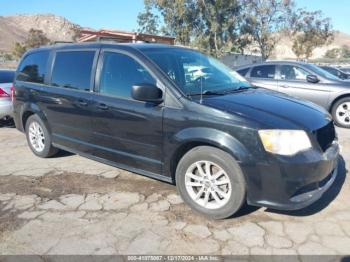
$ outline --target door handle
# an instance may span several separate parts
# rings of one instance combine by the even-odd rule
[[[78,100],[79,105],[83,106],[87,106],[88,104],[88,102],[84,100]]]
[[[285,88],[289,88],[289,86],[287,85],[280,85],[280,87]]]
[[[98,108],[102,110],[107,110],[110,108],[105,104],[102,103],[98,105]]]

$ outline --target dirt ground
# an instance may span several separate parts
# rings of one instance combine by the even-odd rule
[[[0,133],[0,254],[129,254],[285,254],[350,254],[350,210],[349,201],[350,185],[347,177],[350,158],[350,130],[337,129],[342,150],[342,156],[339,162],[339,174],[333,186],[320,200],[308,208],[297,211],[279,211],[262,208],[246,206],[233,218],[219,221],[210,220],[197,214],[184,204],[172,185],[115,168],[65,152],[56,157],[48,159],[40,159],[32,154],[26,144],[25,136],[12,127],[2,126]]]

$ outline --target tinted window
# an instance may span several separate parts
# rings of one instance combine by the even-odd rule
[[[305,64],[304,67],[305,67],[313,72],[315,73],[313,74],[319,75],[319,76],[333,80],[339,80],[339,78],[335,76],[323,69],[313,64]]]
[[[253,68],[251,73],[251,77],[260,78],[274,79],[275,75],[275,65],[264,65],[262,66],[258,66]]]
[[[118,53],[110,52],[105,52],[103,59],[103,64],[100,81],[100,93],[111,95],[119,97],[124,97],[129,98],[131,95],[131,89],[133,85],[140,84],[155,84],[155,81],[146,69],[132,58],[126,55]]]
[[[49,55],[49,51],[42,51],[34,53],[33,53],[26,56],[21,63],[18,70],[17,80],[22,81],[38,83],[44,83],[44,79],[47,72],[47,64]]]
[[[13,72],[15,71],[0,71],[0,83],[9,83],[13,82],[15,73]]]
[[[246,69],[237,70],[237,71],[240,75],[245,76],[248,72],[250,68],[244,68]]]
[[[62,87],[75,89],[88,91],[90,89],[92,68],[95,54],[95,51],[64,51],[62,52],[57,52],[56,55],[52,75],[52,79],[51,81],[53,86],[58,86]]]
[[[337,75],[337,72],[339,72],[335,69],[328,67],[320,67],[323,69],[333,74],[333,75]]]
[[[340,78],[341,79],[346,79],[349,77],[346,74],[339,70],[335,68],[329,67],[320,67],[323,69]]]
[[[307,76],[309,73],[303,69],[299,67],[290,65],[282,65],[280,71],[280,75],[282,80],[306,80]]]

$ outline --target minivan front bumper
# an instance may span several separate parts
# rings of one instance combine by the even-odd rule
[[[248,204],[283,210],[294,210],[303,208],[310,205],[320,199],[325,192],[329,189],[337,177],[338,171],[339,144],[335,140],[330,147],[324,152],[314,149],[304,152],[292,157],[270,156],[267,162],[250,165],[242,165],[242,169],[246,179],[247,185],[247,198]]]

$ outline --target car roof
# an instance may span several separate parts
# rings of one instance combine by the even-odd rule
[[[15,72],[15,69],[0,69],[0,72]]]
[[[236,68],[236,70],[239,70],[252,67],[266,65],[278,65],[282,64],[297,65],[305,65],[309,64],[301,61],[283,60],[270,60],[265,62],[257,63],[241,66]]]
[[[73,49],[77,49],[86,48],[84,49],[93,48],[113,48],[128,47],[134,49],[143,50],[156,49],[154,50],[167,49],[190,49],[185,47],[156,43],[122,43],[110,42],[106,42],[100,41],[102,42],[95,42],[73,43],[57,43],[52,45],[44,46],[37,48],[32,49],[27,52],[28,53],[54,49],[57,50]]]

